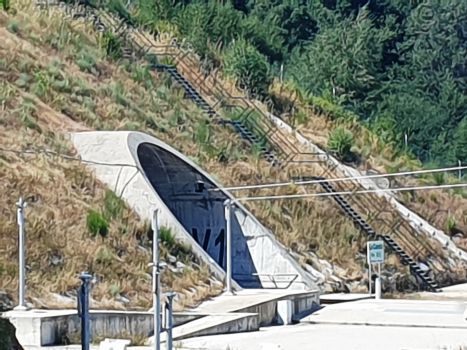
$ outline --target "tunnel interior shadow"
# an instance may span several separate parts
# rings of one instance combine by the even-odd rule
[[[138,146],[137,154],[141,165],[145,174],[154,189],[179,222],[203,249],[225,270],[226,266],[226,227],[223,201],[230,198],[221,191],[210,191],[210,189],[219,188],[215,184],[193,167],[167,150],[150,143],[143,143]],[[257,272],[247,244],[247,240],[235,215],[232,215],[232,255],[233,265],[232,272],[234,280],[243,288],[263,288],[257,276],[253,275]]]

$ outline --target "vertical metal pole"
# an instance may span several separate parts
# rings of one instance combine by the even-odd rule
[[[382,296],[381,289],[381,279],[379,276],[375,281],[375,299],[381,299],[381,294]]]
[[[372,293],[372,283],[371,278],[372,274],[371,263],[369,263],[369,295],[373,294]]]
[[[21,197],[16,204],[17,208],[17,223],[19,227],[19,241],[18,245],[19,255],[19,303],[15,310],[24,311],[28,309],[26,303],[25,297],[26,289],[26,279],[25,256],[25,225],[24,210],[27,206],[27,203]]]
[[[462,175],[462,169],[459,169],[459,181],[461,181]],[[463,166],[462,165],[461,160],[458,160],[459,167]]]
[[[161,313],[160,306],[160,281],[159,258],[159,250],[158,243],[159,239],[158,218],[157,216],[158,212],[156,209],[153,213],[152,227],[153,231],[153,291],[154,295],[153,298],[154,320],[154,350],[160,350],[160,341],[161,321],[160,317]]]
[[[89,312],[90,304],[89,306],[90,284],[92,277],[89,273],[82,273],[79,277],[82,281],[82,285],[80,288],[78,297],[80,298],[80,306],[81,328],[81,344],[82,350],[89,350],[90,347],[91,337],[90,319]]]
[[[231,211],[232,205],[231,200],[226,200],[224,203],[225,207],[226,229],[226,251],[227,249],[226,256],[226,293],[232,293],[232,285],[231,281],[232,277],[232,249],[231,226]]]
[[[408,136],[409,135],[405,134],[405,146],[407,149],[408,145]]]
[[[167,335],[167,340],[166,344],[167,346],[167,350],[172,350],[172,341],[173,315],[173,303],[174,293],[169,293],[167,297],[167,306],[166,304],[167,310],[167,331],[166,329]]]
[[[280,82],[282,85],[283,81],[284,66],[285,65],[281,64],[280,73]]]
[[[381,263],[378,263],[378,277],[381,278]]]

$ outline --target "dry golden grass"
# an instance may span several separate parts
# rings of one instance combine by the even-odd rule
[[[64,294],[73,290],[80,284],[76,274],[85,270],[91,270],[99,280],[93,289],[94,307],[102,308],[149,307],[152,299],[151,284],[148,274],[150,270],[147,265],[151,258],[150,249],[140,249],[136,236],[146,237],[147,226],[131,211],[125,206],[118,218],[111,220],[109,234],[106,238],[93,238],[87,228],[86,220],[89,209],[103,211],[107,190],[82,164],[47,155],[20,155],[9,152],[0,152],[0,185],[1,191],[0,240],[0,287],[13,295],[17,288],[17,231],[15,201],[21,196],[28,199],[29,205],[26,211],[28,280],[28,296],[31,302],[36,298],[44,299],[36,305],[49,307],[60,306],[48,294],[53,293]],[[18,107],[22,97],[18,95],[10,95],[7,109],[2,112],[2,122],[0,126],[0,144],[2,148],[14,150],[29,149],[59,149],[63,152],[70,145],[66,140],[52,134],[45,124],[37,124],[41,131],[24,128],[19,122]],[[163,280],[167,286],[185,295],[188,288],[195,287],[199,293],[182,298],[177,308],[194,305],[201,299],[217,293],[216,286],[210,286],[208,270],[203,265],[200,269],[186,268],[182,273],[164,272]],[[191,253],[178,258],[189,266],[195,260]],[[132,300],[127,305],[116,301],[116,295],[122,295]],[[169,252],[163,245],[162,254],[165,258]],[[147,238],[141,243],[148,247]]]
[[[1,92],[6,96],[6,110],[11,121],[1,125],[8,137],[0,141],[0,145],[27,149],[51,147],[48,142],[61,151],[69,151],[70,147],[62,133],[66,131],[92,129],[121,130],[141,130],[162,140],[189,156],[226,186],[270,182],[288,181],[291,175],[320,175],[326,170],[318,164],[301,167],[289,167],[286,171],[274,168],[257,156],[251,154],[251,147],[232,130],[209,122],[197,108],[183,98],[183,93],[166,75],[151,72],[143,62],[112,61],[106,54],[101,41],[89,24],[79,21],[65,21],[62,14],[36,10],[30,0],[21,0],[18,4],[18,14],[13,17],[0,13],[0,39],[5,45],[0,48],[0,78],[4,81]],[[316,251],[318,256],[333,263],[339,276],[347,280],[355,281],[363,279],[364,265],[356,258],[356,254],[364,252],[366,239],[331,199],[310,199],[304,200],[248,203],[247,207],[289,248],[300,253]],[[53,252],[48,245],[68,238],[81,242],[86,236],[83,219],[89,207],[102,205],[105,188],[95,180],[89,183],[89,175],[81,165],[66,162],[59,158],[35,157],[27,158],[7,155],[22,165],[6,165],[1,168],[10,178],[9,187],[22,189],[7,195],[8,199],[4,206],[9,215],[10,223],[2,228],[2,236],[7,240],[0,247],[11,250],[15,247],[14,202],[26,187],[32,194],[46,191],[50,201],[50,211],[55,213],[52,227],[47,226],[48,237],[62,237],[60,240],[50,239],[36,250]],[[132,304],[147,306],[150,299],[145,263],[140,262],[148,257],[136,249],[134,235],[142,229],[142,223],[126,208],[128,218],[132,218],[131,232],[123,236],[117,232],[121,221],[113,222],[109,242],[92,241],[81,251],[76,251],[72,259],[81,262],[44,276],[37,270],[37,281],[47,281],[44,286],[33,284],[33,295],[43,297],[49,292],[66,291],[76,286],[77,280],[70,277],[89,263],[103,274],[122,270],[96,265],[95,256],[104,249],[118,250],[118,244],[126,244],[131,254],[142,255],[128,266],[117,259],[115,263],[124,271],[115,279],[100,283],[95,289],[96,297],[103,308],[113,304],[116,299],[107,291],[119,289],[132,298]],[[165,283],[184,295],[177,308],[181,309],[217,292],[216,287],[209,284],[207,270],[187,269],[183,276],[165,275]],[[56,215],[66,209],[59,201],[68,194],[83,206],[69,212],[81,233],[71,238],[61,231],[73,226],[57,224]],[[323,126],[323,117],[314,114],[313,130],[324,142],[329,122]],[[293,193],[305,193],[305,188],[288,188],[249,193],[262,195]],[[12,177],[17,168],[26,168],[41,179],[27,182],[22,177]],[[56,188],[48,183],[51,173],[65,182]],[[396,261],[387,263],[405,274],[405,269]],[[61,286],[59,280],[65,275],[69,277],[67,285]],[[40,221],[48,215],[35,219],[39,228],[47,224]],[[82,174],[78,185],[72,185],[76,174]],[[235,83],[228,83],[233,94],[243,93],[234,89]],[[8,290],[14,290],[15,277],[11,277],[11,285]],[[52,129],[55,135],[47,142],[47,136]],[[310,263],[302,253],[301,264]],[[86,183],[85,189],[92,192],[83,194],[82,182]],[[92,206],[84,199],[84,195],[91,197]],[[37,256],[44,265],[48,257]],[[71,174],[72,180],[68,180],[62,173]],[[16,27],[12,34],[6,28],[12,29],[12,22]],[[13,145],[11,138],[22,141]]]
[[[19,113],[29,112],[24,105],[28,95],[34,96],[35,111],[17,127],[20,131],[34,133],[43,138],[48,126],[55,131],[64,131],[90,129],[107,129],[111,130],[132,129],[144,131],[170,144],[196,161],[225,185],[247,184],[257,182],[287,181],[290,174],[270,167],[264,160],[250,154],[250,146],[232,130],[215,124],[208,124],[203,131],[199,121],[205,120],[201,112],[189,102],[183,100],[183,94],[162,75],[158,75],[146,69],[143,63],[133,64],[112,61],[107,58],[95,34],[87,24],[78,21],[64,22],[60,15],[32,10],[30,1],[22,1],[17,16],[12,18],[2,14],[0,18],[2,40],[10,45],[0,49],[0,57],[2,64],[0,75],[4,80],[6,89],[17,95]],[[250,209],[274,232],[284,244],[299,251],[306,251],[313,244],[318,247],[318,255],[358,274],[362,267],[355,260],[355,253],[364,249],[364,238],[331,200],[309,200],[293,202],[261,203],[249,205]],[[81,44],[82,49],[95,56],[94,70],[78,67],[76,63],[81,54],[78,48]],[[180,290],[188,290],[193,284],[193,280],[187,279],[175,279],[172,283]],[[4,29],[13,21],[17,23],[19,30],[16,35]],[[8,229],[9,235],[14,237],[15,227],[11,224]],[[144,72],[142,79],[135,79],[135,74]],[[198,294],[209,295],[209,290],[200,290]],[[193,303],[186,292],[186,304]],[[283,193],[288,190],[277,190],[269,193]],[[40,148],[39,143],[25,142]],[[18,196],[10,196],[10,203]],[[47,114],[41,110],[55,111]],[[31,188],[36,188],[37,184],[31,184]],[[201,135],[207,136],[201,142]]]

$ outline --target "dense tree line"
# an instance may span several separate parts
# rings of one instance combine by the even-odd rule
[[[213,66],[221,66],[255,94],[264,95],[272,78],[278,75],[279,68],[283,63],[286,68],[286,79],[294,81],[307,95],[326,96],[356,114],[385,141],[403,147],[406,133],[409,146],[415,155],[422,160],[446,165],[457,164],[458,159],[467,164],[467,7],[466,0],[248,0],[215,1],[134,0],[132,18],[156,31],[169,28],[190,41],[201,56]]]

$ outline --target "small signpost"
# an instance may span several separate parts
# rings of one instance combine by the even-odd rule
[[[370,296],[372,291],[371,284],[371,274],[372,276],[371,270],[372,264],[377,263],[378,265],[378,273],[379,279],[381,276],[381,263],[383,263],[385,259],[384,252],[384,241],[368,241],[367,244],[367,253],[369,269],[369,290]]]

